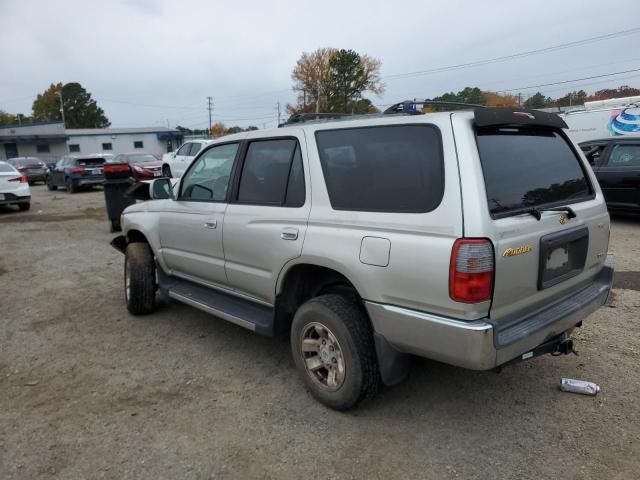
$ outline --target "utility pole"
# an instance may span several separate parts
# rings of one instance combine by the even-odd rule
[[[321,85],[319,80],[317,83],[317,89],[316,108],[316,114],[319,114],[320,112],[320,103]]]
[[[64,114],[63,101],[62,93],[60,90],[59,92],[55,92],[55,96],[56,94],[59,98],[60,102],[60,110],[63,124],[63,128],[67,129],[66,128],[66,126]]]
[[[15,116],[17,117],[18,125],[20,125],[20,127],[22,123],[21,122],[22,114],[19,113]]]
[[[209,122],[209,134],[211,134],[212,124],[212,116],[213,102],[213,98],[210,96],[207,97],[208,102]]]
[[[307,109],[306,108],[306,89],[303,89],[303,108]]]
[[[518,106],[521,106],[522,104],[522,95],[520,91],[518,94]]]
[[[278,101],[276,105],[276,107],[278,115],[278,126],[280,126],[281,122],[281,113],[280,102]]]

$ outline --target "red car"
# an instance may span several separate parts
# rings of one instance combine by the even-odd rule
[[[149,153],[136,152],[134,153],[127,153],[116,156],[110,163],[115,164],[128,164],[131,176],[137,179],[150,179],[162,176],[162,161],[158,159],[153,155]]]

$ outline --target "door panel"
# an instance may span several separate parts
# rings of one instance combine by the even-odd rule
[[[229,205],[225,217],[224,232],[225,268],[230,285],[242,292],[269,303],[274,303],[277,278],[283,266],[290,260],[301,255],[310,209],[309,191],[304,192],[304,184],[309,184],[307,164],[301,153],[306,152],[304,138],[300,131],[286,133],[296,135],[285,139],[253,140],[249,143],[242,168],[237,199]]]
[[[177,200],[168,202],[166,209],[160,216],[160,240],[163,258],[172,274],[180,275],[202,282],[223,285],[227,284],[224,262],[223,237],[222,236],[225,212],[227,208],[228,189],[238,147],[238,143],[213,147],[203,154],[186,174],[181,182]]]
[[[225,285],[227,282],[224,267],[224,255],[222,245],[222,227],[227,204],[219,203],[172,201],[160,216],[159,231],[163,258],[171,273],[185,275],[201,281]]]
[[[640,143],[626,143],[613,145],[606,155],[606,162],[597,168],[596,174],[607,203],[612,207],[623,208],[640,208]]]

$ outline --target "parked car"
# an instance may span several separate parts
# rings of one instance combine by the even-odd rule
[[[615,137],[580,143],[580,146],[592,167],[599,182],[608,207],[612,211],[635,213],[640,213],[640,137]]]
[[[149,179],[162,176],[162,161],[157,158],[153,155],[149,153],[137,152],[127,153],[116,156],[114,159],[109,161],[109,163],[120,164],[125,164],[129,166],[130,175],[134,178],[142,180]]]
[[[228,136],[205,146],[180,179],[157,179],[140,191],[139,198],[154,199],[127,207],[123,215],[123,233],[111,243],[125,253],[124,284],[127,309],[135,315],[154,311],[156,287],[174,299],[266,336],[288,331],[294,362],[310,392],[326,406],[346,410],[376,392],[380,381],[390,386],[405,377],[410,354],[474,370],[487,370],[549,353],[571,353],[571,332],[608,299],[614,270],[606,265],[610,220],[600,188],[580,149],[564,134],[565,123],[556,115],[527,109],[477,108],[472,111],[367,116],[335,121],[303,122],[277,129]]]
[[[15,167],[4,161],[0,161],[0,205],[17,205],[22,212],[30,209],[30,202],[31,196],[29,184],[26,175],[18,171]]]
[[[105,161],[103,155],[70,155],[63,158],[57,162],[55,168],[49,172],[46,183],[49,190],[57,190],[58,187],[65,187],[69,193],[75,193],[81,189],[103,184],[104,180],[103,169]]]
[[[14,166],[18,171],[26,176],[30,185],[38,181],[46,182],[46,178],[48,173],[48,169],[45,163],[41,159],[34,157],[15,157],[7,161],[10,165]]]
[[[162,166],[163,176],[177,178],[181,177],[193,159],[204,146],[211,142],[211,140],[190,140],[178,148],[177,151],[164,154],[162,160]]]

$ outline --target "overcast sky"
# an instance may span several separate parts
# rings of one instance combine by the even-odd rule
[[[290,0],[276,1],[58,0],[54,1],[0,0],[1,31],[0,110],[29,114],[34,97],[54,82],[80,82],[104,109],[113,126],[183,125],[192,128],[208,126],[207,96],[214,96],[214,120],[233,125],[275,126],[277,121],[276,103],[293,102],[290,73],[300,55],[320,47],[350,48],[382,60],[382,76],[420,71],[498,57],[640,27],[640,1],[564,0],[515,1],[511,0],[459,1]],[[640,68],[640,32],[630,35],[498,63],[400,78],[387,78],[385,95],[368,97],[379,106],[414,97],[429,97],[475,85],[486,90],[513,89]],[[581,87],[588,91],[627,84],[640,87],[640,71],[539,89],[552,98]],[[536,91],[522,88],[523,95]]]

